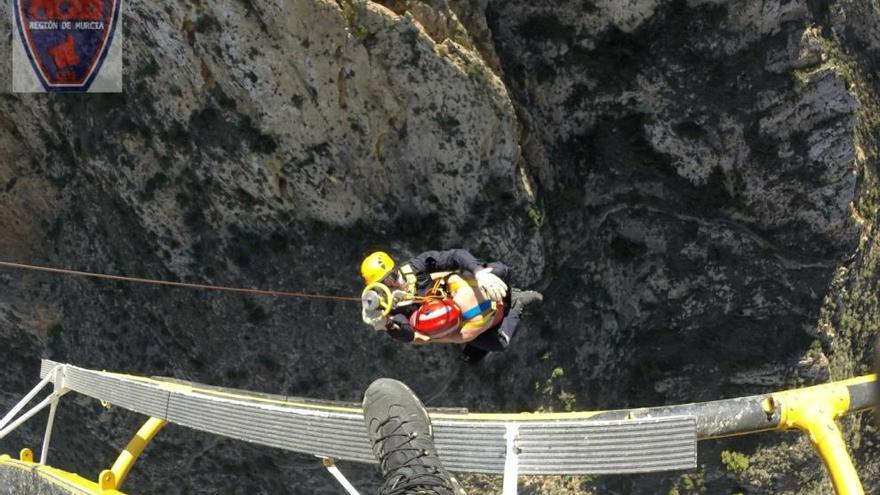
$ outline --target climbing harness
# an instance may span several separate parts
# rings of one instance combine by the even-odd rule
[[[380,307],[382,311],[381,315],[387,317],[394,308],[397,303],[403,302],[416,303],[420,304],[428,301],[445,299],[449,296],[445,286],[445,279],[438,279],[432,288],[428,290],[424,296],[417,296],[411,292],[397,291],[393,291],[386,285],[381,282],[377,282],[367,285],[363,291],[360,299],[366,308],[375,308]]]
[[[417,296],[409,291],[393,291],[386,285],[380,282],[369,284],[362,293],[362,305],[369,310],[381,309],[382,316],[387,317],[399,303],[414,303],[421,305],[410,317],[410,325],[418,332],[437,338],[441,338],[465,327],[495,326],[503,320],[504,313],[502,304],[486,300],[467,310],[463,311],[452,299],[451,293],[465,284],[477,288],[471,281],[449,280],[454,273],[437,279],[424,296]]]

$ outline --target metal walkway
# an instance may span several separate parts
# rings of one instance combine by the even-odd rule
[[[209,386],[158,377],[151,378],[89,370],[46,360],[42,361],[41,382],[0,420],[0,440],[46,407],[50,409],[39,464],[28,449],[22,450],[18,461],[0,455],[0,475],[29,482],[50,483],[58,490],[71,485],[81,490],[64,493],[116,493],[144,448],[167,422],[226,437],[323,458],[325,466],[350,494],[358,494],[334,465],[335,460],[375,463],[365,432],[361,408],[356,404],[278,396]],[[611,474],[694,469],[696,465],[696,441],[765,431],[798,429],[808,434],[828,470],[838,495],[864,495],[861,484],[835,420],[843,415],[864,410],[877,403],[876,374],[811,387],[710,402],[621,410],[564,413],[476,414],[463,409],[429,409],[438,450],[445,465],[453,471],[504,475],[504,495],[515,494],[518,474]],[[46,466],[56,407],[62,396],[73,391],[150,417],[109,470],[103,470],[95,483]],[[15,419],[22,409],[51,382],[55,389],[37,405]]]
[[[696,467],[696,421],[693,416],[678,415],[653,418],[594,420],[596,413],[530,414],[476,414],[430,410],[438,452],[449,470],[463,472],[503,474],[512,451],[520,474],[590,474],[627,473],[691,469]],[[129,410],[201,431],[253,443],[316,456],[375,464],[375,460],[367,438],[361,409],[352,405],[257,394],[91,370],[44,360],[40,374],[59,386]]]
[[[124,495],[116,490],[102,490],[98,484],[75,475],[35,463],[12,459],[7,456],[0,456],[0,495]]]

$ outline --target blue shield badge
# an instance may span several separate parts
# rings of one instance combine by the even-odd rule
[[[27,56],[39,80],[46,91],[67,91],[82,92],[87,91],[99,72],[112,42],[119,17],[121,0],[13,0],[14,15],[19,34]]]

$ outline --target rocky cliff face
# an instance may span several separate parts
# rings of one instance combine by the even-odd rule
[[[130,3],[126,6],[125,95],[0,96],[0,258],[148,277],[357,295],[359,257],[377,247],[405,256],[427,248],[466,246],[485,259],[503,259],[517,269],[515,284],[543,289],[548,301],[529,317],[512,350],[477,369],[458,364],[453,347],[405,348],[363,329],[353,304],[206,294],[2,271],[0,330],[5,375],[0,410],[34,384],[39,356],[90,366],[297,395],[356,401],[372,379],[387,375],[406,380],[431,404],[509,411],[555,408],[608,408],[722,398],[845,377],[865,371],[870,340],[880,324],[877,294],[880,125],[880,13],[870,0],[800,1],[428,1],[222,0],[215,2]],[[529,492],[712,493],[827,493],[831,488],[805,438],[769,435],[702,445],[698,473],[530,482]],[[311,459],[262,451],[173,428],[157,441],[129,481],[129,490],[142,493],[335,493],[336,488]],[[111,461],[140,419],[75,398],[64,403],[52,463],[94,474]],[[869,493],[879,491],[877,436],[864,420],[849,420],[846,427]],[[0,445],[6,452],[37,443],[37,425]],[[379,481],[369,469],[351,466],[346,473],[367,490]],[[0,53],[7,52],[11,34],[4,34]],[[474,479],[472,484],[491,487],[494,480]]]

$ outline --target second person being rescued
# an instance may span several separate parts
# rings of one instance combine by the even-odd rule
[[[361,275],[367,285],[381,283],[393,291],[393,306],[387,317],[383,313],[376,297],[364,297],[363,319],[375,329],[387,332],[394,339],[416,345],[435,343],[467,344],[463,350],[463,359],[473,363],[479,362],[488,352],[505,350],[516,332],[525,306],[542,299],[542,295],[534,291],[507,290],[508,267],[500,262],[481,264],[466,250],[455,249],[446,251],[428,251],[417,256],[398,268],[386,252],[371,253],[361,264]]]

